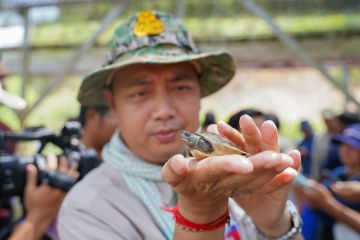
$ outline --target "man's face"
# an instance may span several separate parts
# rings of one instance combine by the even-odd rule
[[[118,125],[123,139],[129,148],[139,157],[151,163],[162,164],[175,154],[184,152],[184,146],[179,136],[179,130],[197,131],[198,125],[198,115],[200,108],[200,86],[198,77],[194,67],[188,63],[178,63],[176,64],[136,64],[119,69],[117,73],[112,92],[109,96],[109,100],[116,116]]]
[[[360,150],[350,145],[344,143],[340,145],[340,156],[341,160],[344,164],[345,165],[350,168],[355,168],[359,169],[360,167]]]

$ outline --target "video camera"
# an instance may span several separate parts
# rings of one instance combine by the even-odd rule
[[[56,135],[50,131],[43,128],[36,129],[35,131],[20,133],[13,133],[4,131],[0,131],[0,198],[7,198],[11,196],[20,196],[23,194],[26,181],[26,164],[33,164],[38,170],[38,184],[45,182],[50,186],[67,191],[75,184],[76,180],[69,176],[56,171],[52,172],[47,171],[47,167],[45,158],[41,153],[47,144],[51,143],[61,148],[65,157],[71,162],[76,162],[78,166],[77,170],[79,173],[78,181],[87,174],[91,170],[99,165],[100,161],[97,157],[96,151],[92,149],[86,149],[80,144],[81,130],[81,124],[76,121],[67,121],[61,131],[60,135]],[[29,157],[25,156],[17,156],[7,153],[4,146],[9,141],[39,141],[40,145],[35,154]]]

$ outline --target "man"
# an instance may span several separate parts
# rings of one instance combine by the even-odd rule
[[[56,217],[61,204],[66,194],[63,190],[52,187],[44,183],[38,186],[38,172],[35,166],[29,164],[26,169],[27,173],[26,185],[24,191],[24,207],[26,211],[26,215],[19,225],[11,235],[9,239],[12,240],[21,240],[25,239],[30,240],[35,240],[42,239],[45,235],[48,237],[47,233],[51,224]],[[58,170],[62,174],[70,176],[76,179],[78,177],[78,173],[73,166],[69,166],[67,160],[61,159]]]
[[[8,239],[15,240],[21,240],[25,239],[32,240],[37,240],[42,238],[46,233],[51,223],[55,218],[60,207],[60,205],[66,193],[59,189],[54,188],[45,183],[38,185],[38,172],[35,166],[29,164],[26,168],[26,183],[23,196],[23,200],[24,208],[26,212],[24,218]],[[8,92],[3,88],[4,84],[4,78],[8,75],[4,65],[0,60],[0,104],[12,109],[21,110],[25,108],[26,104],[25,100]],[[4,230],[12,221],[11,207],[8,199],[1,199],[0,204],[0,229]],[[78,177],[78,173],[73,165],[68,163],[66,159],[61,159],[57,170],[63,174],[76,178]],[[0,146],[0,155],[15,154],[15,144],[4,144],[4,146]],[[0,131],[9,131],[10,129],[4,124],[0,123]]]
[[[103,147],[110,139],[116,127],[116,119],[108,107],[99,107],[84,106],[82,105],[80,110],[79,119],[82,126],[82,132],[81,143],[87,148],[95,149],[98,155],[99,159],[101,159],[101,152]]]
[[[325,125],[325,129],[323,132],[317,133],[316,132],[314,136],[313,149],[311,157],[312,162],[311,167],[312,171],[311,178],[315,180],[320,180],[320,169],[325,159],[331,143],[332,136],[335,132],[335,128],[337,120],[333,111],[329,109],[322,110],[322,118]]]
[[[298,143],[298,148],[301,154],[303,175],[310,176],[312,172],[311,165],[312,167],[312,162],[311,155],[312,157],[313,148],[314,136],[312,128],[309,122],[307,121],[301,121],[300,125],[300,129],[303,135],[303,139]]]
[[[8,76],[8,72],[4,64],[0,58],[0,106],[4,105],[9,108],[16,110],[21,110],[26,107],[26,102],[21,98],[17,96],[11,94],[5,90],[5,86],[4,82],[7,76]],[[8,199],[0,199],[0,229],[2,229],[9,225],[13,214],[12,213],[11,201]],[[14,154],[16,149],[16,143],[13,141],[6,141],[0,140],[0,156],[6,154]],[[0,131],[12,132],[12,129],[4,123],[0,121]]]
[[[102,152],[104,163],[84,178],[68,195],[61,207],[58,226],[61,239],[224,239],[224,235],[253,239],[257,236],[293,238],[298,235],[299,223],[295,210],[285,207],[288,190],[300,164],[300,155],[296,150],[288,154],[278,154],[277,131],[273,123],[267,122],[259,129],[248,115],[240,119],[242,134],[223,123],[210,127],[213,131],[226,137],[253,155],[249,159],[238,155],[229,155],[206,158],[200,161],[184,157],[185,147],[178,135],[183,129],[194,133],[199,127],[200,99],[216,91],[226,84],[234,75],[234,63],[229,54],[223,52],[199,53],[182,23],[169,14],[152,11],[143,11],[134,16],[115,32],[108,64],[87,76],[81,86],[78,99],[82,104],[107,105],[113,110],[117,120],[118,129]],[[229,217],[230,210],[232,226],[241,231],[225,232],[225,225]],[[175,217],[161,209],[161,205],[170,206],[177,206],[167,210],[173,213]]]
[[[332,239],[332,233],[336,234],[340,222],[344,223],[347,226],[342,226],[342,231],[346,231],[340,236],[345,236],[348,234],[353,236],[346,239],[359,239],[360,235],[360,212],[359,192],[356,193],[356,189],[352,190],[358,195],[358,199],[354,198],[351,194],[343,192],[339,189],[339,184],[343,185],[348,183],[352,184],[360,182],[360,124],[351,124],[342,133],[334,137],[335,142],[340,145],[339,150],[340,158],[344,166],[337,167],[332,171],[330,176],[323,181],[324,186],[314,181],[310,182],[310,189],[303,189],[302,195],[312,208],[319,210],[316,213],[322,225],[322,239]],[[332,189],[331,193],[328,189]],[[334,220],[337,223],[334,225]]]

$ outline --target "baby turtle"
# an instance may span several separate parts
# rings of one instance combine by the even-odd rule
[[[198,160],[201,160],[207,157],[213,156],[217,156],[233,154],[239,154],[246,157],[250,157],[250,154],[242,150],[238,147],[228,140],[216,134],[211,133],[207,132],[193,133],[186,131],[181,131],[180,134],[181,138],[189,148],[190,154]]]

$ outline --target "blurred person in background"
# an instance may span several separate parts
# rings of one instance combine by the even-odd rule
[[[45,183],[38,185],[38,172],[35,166],[31,165],[27,165],[26,179],[26,183],[23,196],[23,200],[25,212],[25,217],[11,235],[9,239],[14,240],[39,240],[46,234],[52,222],[55,218],[60,207],[60,205],[66,193],[62,190],[51,187]],[[15,110],[21,110],[25,108],[26,104],[25,100],[6,91],[3,87],[4,82],[3,81],[7,74],[6,70],[2,62],[0,62],[0,104]],[[12,223],[12,208],[9,199],[1,199],[0,219],[1,221],[0,232],[7,229]],[[74,165],[69,165],[66,159],[61,159],[58,167],[58,171],[75,179],[79,176]],[[0,155],[14,155],[15,153],[14,143],[10,145],[5,143],[2,143]],[[1,131],[11,131],[11,130],[1,123]]]
[[[358,181],[338,181],[331,185],[331,190],[336,194],[340,196],[349,201],[354,202],[360,202],[360,182]]]
[[[101,159],[101,152],[103,147],[110,139],[116,127],[116,119],[113,113],[108,107],[104,106],[87,106],[81,105],[80,111],[78,119],[82,126],[82,131],[81,142],[86,148],[90,148],[96,150],[99,159]]]
[[[337,121],[335,113],[330,109],[325,109],[322,113],[322,118],[324,122],[325,126],[324,132],[319,133],[315,133],[314,138],[312,155],[311,156],[312,161],[311,166],[312,171],[311,174],[311,178],[316,180],[320,180],[320,170],[327,156],[332,139],[333,135],[337,133]]]
[[[17,96],[11,94],[5,90],[5,78],[9,75],[4,64],[0,59],[0,105],[15,110],[23,110],[26,106],[26,102],[21,98]],[[0,199],[0,229],[2,229],[9,225],[13,216],[12,205],[10,199]],[[10,154],[14,154],[16,149],[16,143],[12,141],[8,141],[4,142],[0,138],[0,155]],[[0,131],[13,132],[12,129],[2,122],[0,122]]]
[[[52,187],[44,183],[38,186],[38,171],[35,166],[28,164],[26,170],[26,182],[23,200],[25,211],[25,217],[15,229],[15,231],[10,236],[9,240],[38,240],[43,239],[46,235],[46,239],[50,239],[54,240],[58,239],[56,234],[53,235],[48,231],[56,217],[62,202],[66,194],[63,190]],[[58,171],[63,174],[71,177],[75,180],[78,176],[78,172],[76,170],[76,165],[70,165],[64,157],[59,162]]]
[[[325,158],[322,162],[320,173],[320,179],[326,177],[330,174],[332,170],[338,167],[343,165],[343,164],[340,158],[339,151],[339,146],[340,145],[335,142],[331,141]],[[334,117],[336,118],[335,119],[331,121],[331,125],[330,125],[333,133],[333,137],[337,135],[342,133],[349,125],[357,123],[360,123],[360,118],[358,113],[350,112],[344,112]]]
[[[314,234],[314,238],[306,238],[307,234],[304,232],[305,239],[311,239],[328,240],[332,239],[339,240],[356,240],[360,239],[360,212],[348,206],[341,201],[338,200],[336,196],[340,196],[336,190],[334,191],[336,183],[330,187],[330,189],[315,181],[309,179],[308,182],[309,186],[303,189],[302,192],[304,198],[312,209],[323,212],[335,220],[336,222],[332,229],[328,228],[323,229],[323,226],[320,227],[319,232]],[[360,183],[356,181],[356,184],[349,185],[346,191],[339,194],[348,194],[347,191],[352,191],[352,197],[356,197],[358,201],[350,201],[360,203],[359,199],[360,193],[358,187]],[[343,199],[347,199],[344,196]]]
[[[207,112],[205,115],[205,118],[203,123],[202,124],[202,129],[205,131],[209,125],[214,124],[216,123],[216,119],[215,114],[211,112]]]
[[[310,176],[312,171],[311,166],[312,158],[311,160],[313,146],[314,134],[311,126],[309,122],[307,121],[302,121],[300,124],[300,129],[303,135],[303,139],[298,143],[298,150],[299,150],[301,154],[302,164],[302,173],[307,176]]]
[[[323,180],[322,185],[314,181],[309,181],[309,188],[304,188],[301,193],[303,198],[308,203],[310,207],[318,211],[312,212],[318,217],[319,235],[322,239],[359,239],[360,237],[360,159],[360,124],[354,124],[348,126],[343,133],[334,137],[334,142],[339,144],[339,154],[343,165],[332,170],[328,177]]]

